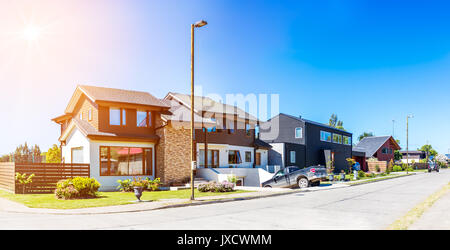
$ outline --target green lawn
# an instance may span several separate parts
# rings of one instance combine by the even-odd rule
[[[3,190],[0,190],[0,196],[9,200],[21,203],[29,207],[34,208],[68,209],[109,206],[129,204],[133,204],[136,199],[134,193],[112,192],[99,192],[99,198],[91,199],[67,200],[60,200],[56,199],[54,194],[13,194]],[[144,192],[141,200],[145,201],[150,200],[155,201],[163,199],[189,199],[191,192],[188,188],[187,190],[169,191]],[[202,193],[195,190],[195,197],[213,196],[234,194],[248,192],[243,190],[237,190],[227,193]]]

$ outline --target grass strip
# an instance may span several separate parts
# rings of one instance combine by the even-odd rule
[[[446,185],[438,191],[434,193],[428,197],[422,202],[417,205],[408,212],[402,217],[398,219],[387,228],[389,230],[405,230],[422,216],[425,211],[426,211],[438,200],[450,190],[450,183]]]

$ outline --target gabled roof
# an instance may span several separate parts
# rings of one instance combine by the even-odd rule
[[[389,139],[396,147],[398,151],[400,149],[400,147],[397,142],[396,142],[392,136],[374,136],[370,137],[366,137],[361,140],[353,149],[354,151],[365,152],[367,158],[368,157],[372,157]]]
[[[126,90],[93,86],[83,85],[79,85],[75,91],[65,111],[65,114],[72,113],[78,100],[82,94],[85,94],[87,98],[94,102],[99,102],[99,101],[120,103],[140,105],[160,107],[165,108],[170,108],[166,104],[159,99],[155,97],[149,93],[140,91]]]
[[[235,106],[230,105],[218,102],[208,97],[194,96],[194,112],[198,113],[204,111],[204,112],[219,113],[223,113],[232,115],[236,114],[240,118],[244,119],[248,119],[256,122],[257,118],[248,113],[241,109]],[[177,93],[169,92],[163,100],[167,100],[171,97],[185,105],[189,110],[191,106],[191,96],[189,95]]]

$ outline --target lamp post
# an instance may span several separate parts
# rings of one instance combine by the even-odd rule
[[[407,115],[407,121],[406,134],[407,148],[406,146],[407,154],[407,165],[406,172],[408,175],[409,161],[409,136],[408,138],[409,132],[409,118],[413,118],[415,116],[411,115]]]
[[[194,32],[195,28],[199,28],[204,26],[207,25],[207,21],[202,20],[195,23],[196,24],[191,24],[191,179],[190,183],[191,189],[191,195],[190,199],[194,201],[194,170],[196,166],[195,158],[194,139]]]

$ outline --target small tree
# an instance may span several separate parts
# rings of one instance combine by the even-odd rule
[[[349,172],[351,172],[351,169],[354,164],[356,164],[356,161],[352,158],[347,158],[346,160],[348,164],[349,168]]]
[[[59,147],[55,144],[53,144],[53,146],[47,151],[46,156],[46,162],[49,163],[61,163],[61,151]]]
[[[22,174],[21,174],[18,172],[16,172],[16,174],[15,179],[21,184],[22,188],[22,192],[24,195],[25,191],[25,188],[27,185],[32,183],[32,180],[35,175],[36,174],[32,174],[27,177],[26,173]]]

